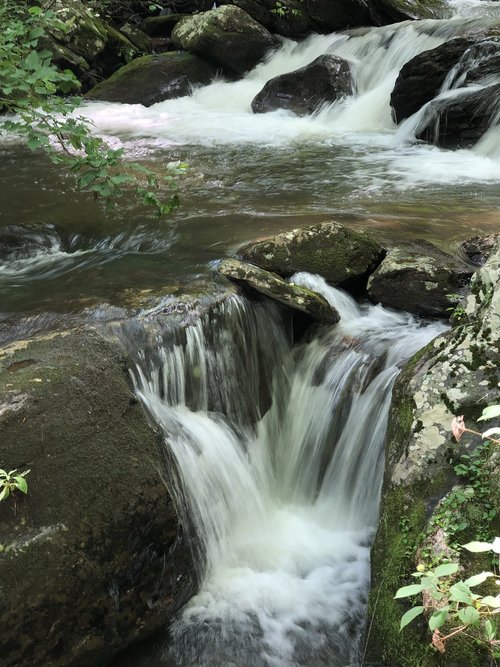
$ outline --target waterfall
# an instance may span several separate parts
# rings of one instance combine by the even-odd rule
[[[393,382],[405,360],[444,329],[443,324],[418,322],[409,315],[386,310],[379,306],[357,305],[347,294],[328,286],[321,277],[298,273],[292,280],[322,293],[341,313],[341,323],[334,327],[321,327],[310,337],[295,346],[285,334],[280,310],[234,296],[214,314],[188,326],[181,338],[155,336],[155,344],[140,351],[134,375],[138,394],[164,435],[166,449],[175,462],[179,477],[178,506],[191,525],[199,571],[200,590],[181,611],[172,626],[164,657],[165,664],[178,666],[247,667],[339,666],[357,665],[369,580],[369,549],[377,519],[377,508],[383,472],[383,443]]]

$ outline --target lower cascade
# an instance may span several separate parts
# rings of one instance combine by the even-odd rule
[[[376,524],[384,464],[383,444],[393,383],[406,359],[444,330],[444,323],[418,321],[408,314],[392,312],[380,306],[358,305],[348,294],[327,285],[321,277],[297,273],[291,280],[323,294],[342,316],[337,326],[324,326],[294,346],[285,334],[281,311],[266,304],[232,296],[214,315],[186,328],[184,340],[174,343],[162,339],[150,348],[141,350],[134,375],[138,395],[163,432],[166,456],[174,459],[178,476],[178,504],[182,514],[188,518],[199,569],[199,591],[175,617],[160,662],[172,666],[335,666],[360,665],[363,650],[362,641],[370,573],[370,547]]]

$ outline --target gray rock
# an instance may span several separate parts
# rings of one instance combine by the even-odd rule
[[[423,240],[398,246],[390,250],[385,258],[368,280],[368,292],[370,299],[376,303],[421,315],[440,316],[449,316],[449,311],[457,304],[456,294],[463,291],[473,271],[468,265]]]
[[[322,276],[333,285],[342,285],[365,280],[384,258],[385,251],[377,242],[364,234],[352,230],[337,222],[329,221],[308,227],[295,229],[246,246],[239,251],[244,259],[283,276],[289,276],[296,272],[305,271]]]
[[[277,41],[266,29],[251,18],[248,14],[238,7],[228,5],[186,18],[179,22],[172,31],[172,39],[177,47],[203,57],[216,66],[233,73],[243,74],[258,64],[269,50],[277,45]]]
[[[216,76],[216,69],[198,57],[188,53],[178,52],[172,52],[156,55],[147,55],[137,59],[120,69],[113,75],[90,90],[86,95],[86,99],[135,104],[141,104],[148,106],[166,100],[191,94],[193,86],[207,84]]]
[[[6,667],[29,665],[35,667],[105,664],[119,650],[164,626],[194,589],[192,561],[168,487],[171,471],[164,458],[163,445],[132,392],[124,357],[117,345],[90,331],[69,331],[16,342],[0,349],[0,467],[30,469],[27,496],[8,498],[0,503],[0,610],[0,663]]]
[[[277,275],[249,263],[234,259],[222,260],[218,268],[220,273],[231,280],[243,285],[285,305],[308,315],[317,321],[332,324],[337,323],[340,318],[338,314],[330,305],[323,296],[301,286],[288,283]]]
[[[121,26],[120,31],[142,54],[147,54],[152,52],[152,41],[148,35],[136,26],[129,23],[127,23]]]
[[[282,108],[292,111],[298,115],[305,115],[313,113],[322,103],[331,103],[338,99],[352,94],[352,82],[349,64],[341,58],[330,55],[322,55],[306,66],[288,73],[275,77],[267,82],[264,87],[252,101],[252,110],[256,113],[263,113]]]
[[[170,14],[166,15],[162,15],[153,17],[149,17],[144,20],[142,27],[145,33],[151,37],[169,37],[171,34],[173,29],[177,23],[188,15],[186,14]]]
[[[461,454],[469,454],[484,442],[479,436],[464,434],[459,444],[452,440],[451,423],[454,416],[463,415],[467,427],[482,430],[476,422],[485,406],[500,402],[500,242],[485,265],[477,271],[471,282],[471,292],[465,303],[465,313],[460,326],[440,336],[410,360],[395,383],[386,442],[386,468],[380,522],[372,553],[372,588],[368,615],[373,620],[368,641],[368,658],[384,656],[386,664],[424,664],[428,667],[443,665],[439,653],[427,651],[429,635],[424,636],[425,624],[408,627],[405,643],[400,641],[399,620],[407,608],[394,598],[395,592],[405,582],[409,582],[418,562],[432,563],[442,554],[457,561],[464,552],[451,549],[448,534],[431,521],[437,517],[443,501],[458,484],[467,485],[469,480],[455,477],[453,463],[459,462]],[[446,644],[446,664],[479,667],[488,664],[489,660],[476,643],[459,639]],[[469,494],[469,501],[460,502],[456,523],[469,523],[470,529],[458,533],[455,537],[459,544],[474,539],[477,520],[490,510],[484,507],[484,497]],[[500,512],[500,471],[497,448],[492,448],[482,464],[488,471],[491,489],[485,496],[492,507]],[[463,579],[488,567],[488,560],[481,562],[469,555],[461,561],[464,569],[459,576]],[[497,520],[491,527],[491,535],[498,534]],[[421,550],[423,536],[428,554]]]
[[[477,265],[483,265],[491,254],[500,238],[500,233],[483,236],[473,236],[466,239],[461,243],[461,249],[468,260]]]

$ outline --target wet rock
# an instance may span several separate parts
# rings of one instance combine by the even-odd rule
[[[148,55],[137,59],[117,71],[113,76],[94,87],[86,95],[86,99],[133,104],[141,104],[148,106],[166,100],[191,94],[193,86],[207,84],[216,76],[216,69],[198,57],[188,53],[178,52],[171,52],[157,55]]]
[[[316,24],[309,15],[306,6],[299,0],[280,0],[279,7],[275,0],[225,0],[220,4],[236,5],[246,12],[255,20],[269,30],[271,33],[291,37],[303,36],[309,33],[318,31]]]
[[[288,283],[277,275],[249,263],[234,259],[228,259],[221,262],[218,268],[220,273],[231,280],[244,285],[291,308],[306,314],[317,321],[332,324],[337,323],[340,318],[338,314],[330,305],[323,296],[304,287]]]
[[[121,26],[120,31],[140,52],[144,54],[151,53],[152,49],[152,40],[148,35],[136,26],[129,23],[127,23]]]
[[[213,0],[163,0],[162,4],[163,8],[159,15],[168,15],[168,13],[180,13],[191,14],[208,11],[212,8],[214,4]]]
[[[63,667],[104,664],[120,649],[162,627],[193,591],[193,565],[168,488],[171,471],[165,460],[162,443],[133,394],[123,355],[118,347],[91,331],[69,331],[13,343],[0,349],[0,458],[3,468],[32,469],[28,476],[28,495],[16,500],[14,496],[0,503],[0,613],[3,619],[0,631],[0,663],[6,667],[23,665]]]
[[[432,143],[443,148],[470,148],[476,144],[490,128],[498,125],[500,108],[500,83],[480,88],[466,88],[458,95],[434,100],[426,107],[415,132],[416,138]]]
[[[333,102],[339,98],[352,94],[352,82],[349,64],[344,60],[335,56],[327,55],[322,55],[306,66],[288,73],[275,77],[267,82],[264,87],[252,101],[252,110],[256,113],[263,113],[282,108],[292,111],[298,115],[305,115],[313,113],[321,104]]]
[[[436,96],[447,79],[450,86],[461,87],[482,81],[488,77],[497,73],[500,66],[500,38],[494,34],[482,33],[478,35],[469,35],[455,38],[435,48],[421,53],[405,64],[399,74],[391,95],[391,104],[396,122],[400,122],[413,114]]]
[[[182,20],[177,24],[172,32],[172,39],[177,47],[203,57],[216,66],[233,73],[243,74],[258,64],[269,50],[277,45],[276,39],[262,26],[255,21],[245,12],[238,7],[226,5]]]
[[[103,78],[109,76],[121,66],[139,54],[138,50],[130,40],[125,36],[103,21],[82,3],[76,0],[45,0],[44,4],[56,11],[61,19],[70,22],[68,30],[64,32],[51,29],[50,37],[42,41],[41,46],[52,51],[54,55],[54,61],[57,66],[69,68],[81,82],[85,91],[90,87]]]
[[[489,257],[500,237],[500,233],[483,236],[473,236],[466,239],[461,243],[461,249],[469,261],[477,265],[482,265]]]
[[[427,651],[429,636],[425,625],[412,624],[405,632],[407,640],[400,642],[399,620],[408,607],[394,599],[395,592],[405,582],[409,582],[418,562],[432,564],[440,553],[450,554],[450,533],[439,535],[439,525],[432,523],[444,500],[458,484],[464,490],[469,483],[468,478],[457,478],[452,466],[459,462],[462,454],[469,454],[485,442],[478,436],[465,434],[458,444],[451,437],[451,422],[454,416],[462,414],[469,428],[482,428],[476,422],[485,406],[500,402],[500,242],[485,265],[478,270],[471,282],[471,291],[464,303],[465,312],[460,326],[442,334],[410,360],[395,384],[386,441],[386,467],[379,526],[372,552],[372,586],[368,616],[373,620],[368,640],[368,657],[383,658],[385,664],[420,664],[432,667],[443,664],[440,654]],[[460,501],[459,522],[469,526],[455,534],[454,540],[460,545],[476,537],[477,518],[485,514],[484,498],[500,511],[498,450],[492,448],[481,466],[488,468],[491,491],[482,497],[469,494],[470,501]],[[446,664],[481,667],[490,661],[479,649],[475,641],[450,640],[446,646]],[[464,569],[460,575],[463,579],[488,567],[488,563],[469,556],[462,562]],[[498,533],[498,518],[491,525],[491,536]],[[464,551],[453,549],[453,559],[457,561]],[[422,542],[431,549],[427,554],[418,549]]]
[[[448,317],[457,302],[456,294],[461,292],[468,283],[473,270],[456,258],[425,241],[419,241],[398,246],[390,250],[385,258],[369,279],[367,288],[370,299],[376,303],[421,315]]]
[[[383,259],[385,251],[377,242],[364,234],[352,230],[337,222],[329,221],[279,234],[246,246],[239,251],[243,258],[265,269],[286,277],[298,272],[303,271],[321,275],[333,285],[347,285],[365,281],[369,275]]]

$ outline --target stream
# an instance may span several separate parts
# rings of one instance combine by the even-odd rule
[[[215,260],[231,254],[243,241],[330,219],[371,232],[379,241],[425,238],[456,254],[464,237],[500,231],[500,130],[494,126],[472,150],[444,150],[415,140],[416,116],[395,128],[388,101],[400,68],[411,58],[452,38],[466,27],[500,24],[499,2],[452,0],[453,19],[411,22],[329,35],[314,35],[300,43],[289,40],[239,82],[217,81],[186,96],[151,106],[87,103],[80,110],[113,146],[125,148],[126,156],[159,170],[177,159],[191,166],[179,185],[182,205],[167,220],[158,220],[128,197],[109,215],[39,154],[31,154],[10,137],[0,139],[0,232],[13,228],[23,243],[16,251],[0,255],[0,338],[2,342],[73,324],[119,321],[156,303],[225,287],[212,268]],[[161,330],[148,347],[128,331],[136,393],[165,436],[164,443],[179,472],[176,502],[190,527],[198,567],[199,591],[158,638],[116,661],[116,667],[352,667],[362,664],[362,640],[370,573],[369,550],[376,527],[384,461],[383,444],[393,383],[405,360],[446,328],[444,323],[421,320],[374,305],[359,304],[315,275],[299,274],[292,280],[319,292],[342,314],[339,326],[320,326],[295,345],[279,308],[233,295],[218,305],[216,315],[188,326],[181,342]],[[303,118],[285,111],[253,115],[249,103],[271,77],[303,66],[325,53],[334,53],[350,61],[357,93]],[[452,87],[442,94],[461,94]]]

